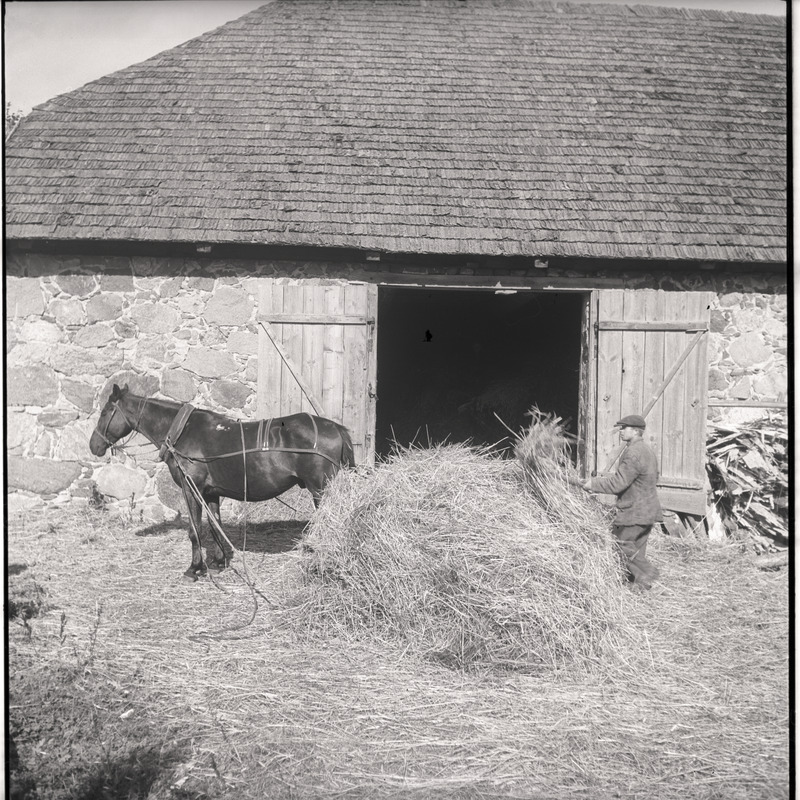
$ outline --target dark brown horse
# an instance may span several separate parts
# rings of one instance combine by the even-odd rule
[[[233,552],[227,537],[221,538],[215,529],[215,521],[222,532],[219,510],[220,497],[251,501],[263,501],[276,497],[295,485],[308,489],[317,507],[326,483],[342,468],[354,464],[351,438],[346,428],[330,420],[304,413],[267,420],[240,422],[217,413],[166,400],[142,397],[130,392],[127,385],[121,389],[115,384],[90,440],[90,451],[97,456],[103,456],[107,449],[136,429],[160,450],[174,481],[182,489],[188,511],[193,560],[184,575],[193,582],[209,568],[220,571],[229,565]],[[207,565],[203,558],[199,537],[202,514],[200,496],[206,502],[215,546]]]

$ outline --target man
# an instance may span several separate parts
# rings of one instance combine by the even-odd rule
[[[646,424],[644,418],[638,415],[630,415],[624,417],[615,424],[619,427],[620,440],[627,443],[615,475],[608,477],[596,477],[583,482],[576,480],[576,484],[589,492],[613,494],[617,496],[615,522],[613,532],[627,568],[630,580],[643,589],[650,589],[659,571],[646,557],[647,542],[654,523],[662,521],[663,515],[657,492],[658,465],[656,457],[643,439]]]

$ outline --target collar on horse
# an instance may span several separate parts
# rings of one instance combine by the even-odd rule
[[[171,424],[164,441],[159,450],[159,456],[160,460],[164,460],[168,451],[173,450],[175,445],[180,437],[190,416],[195,409],[191,404],[185,403],[179,410]]]

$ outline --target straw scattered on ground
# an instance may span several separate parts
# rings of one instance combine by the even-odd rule
[[[9,591],[17,611],[9,622],[9,730],[18,754],[16,774],[35,784],[40,800],[135,797],[151,800],[378,798],[474,800],[481,798],[658,798],[662,800],[781,800],[788,797],[788,595],[786,570],[765,573],[735,547],[699,549],[695,541],[652,536],[651,556],[662,572],[654,591],[636,596],[617,584],[627,622],[639,635],[617,643],[622,666],[611,671],[562,668],[530,675],[519,671],[459,670],[413,653],[399,641],[350,635],[342,628],[331,628],[328,635],[299,636],[286,620],[306,556],[297,547],[311,505],[298,492],[287,499],[303,512],[299,516],[274,503],[249,515],[246,558],[238,551],[232,570],[189,586],[181,578],[190,558],[185,523],[145,527],[112,519],[106,513],[53,509],[10,520],[8,538]],[[237,549],[245,541],[241,520],[227,527]],[[496,463],[479,474],[495,482]],[[420,506],[420,520],[442,511]]]

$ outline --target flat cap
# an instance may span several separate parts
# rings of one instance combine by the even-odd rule
[[[624,417],[614,424],[617,426],[624,427],[626,426],[640,428],[645,428],[646,424],[644,418],[639,415],[629,415]]]

